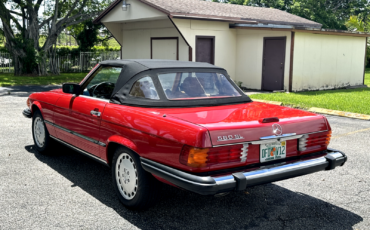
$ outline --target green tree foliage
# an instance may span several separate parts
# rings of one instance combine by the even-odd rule
[[[351,17],[349,16],[367,13],[370,11],[367,8],[368,0],[228,0],[227,2],[231,4],[235,4],[251,6],[273,8],[279,9],[316,22],[321,23],[323,28],[338,29],[346,30],[347,29],[345,25],[346,21]]]
[[[76,40],[79,46],[80,51],[84,52],[91,51],[92,48],[97,45],[101,43],[103,46],[107,47],[109,44],[108,40],[113,37],[107,29],[101,24],[93,24],[92,20],[89,20],[82,23],[69,27],[68,29],[70,32],[71,36],[73,36]]]
[[[7,49],[13,56],[15,75],[20,75],[24,73],[41,74],[46,75],[46,60],[47,56],[56,62],[56,43],[59,35],[68,27],[81,23],[94,17],[109,4],[114,0],[101,1],[103,0],[0,0],[0,19],[1,21],[0,28],[5,37],[5,45]],[[41,47],[39,39],[42,34],[44,42]],[[58,71],[56,68],[51,71],[57,75]],[[44,10],[40,10],[42,5]],[[57,66],[52,64],[49,66]]]

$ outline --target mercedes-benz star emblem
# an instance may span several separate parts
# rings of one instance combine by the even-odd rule
[[[272,125],[273,133],[277,136],[281,136],[283,134],[282,127],[278,124],[274,124]]]

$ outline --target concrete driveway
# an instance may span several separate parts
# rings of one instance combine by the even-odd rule
[[[332,171],[323,172],[247,189],[245,192],[235,192],[220,198],[201,196],[164,185],[162,189],[162,198],[158,200],[157,205],[146,211],[140,212],[129,211],[120,204],[112,188],[110,169],[62,146],[57,146],[53,155],[43,156],[34,150],[31,129],[31,120],[23,117],[21,113],[26,106],[26,100],[29,93],[27,88],[0,97],[0,229],[63,229],[67,228],[90,229],[275,229],[370,229],[370,173],[370,155],[368,149],[370,137],[370,122],[338,117],[328,117],[333,129],[334,138],[330,146],[347,153],[349,160],[344,167],[340,167]]]

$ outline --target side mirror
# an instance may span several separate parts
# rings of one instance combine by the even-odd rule
[[[64,93],[70,94],[74,94],[78,95],[80,94],[80,90],[81,88],[79,84],[71,83],[64,83],[62,87]]]

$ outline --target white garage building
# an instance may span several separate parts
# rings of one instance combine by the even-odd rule
[[[370,34],[353,32],[321,29],[321,24],[275,9],[244,6],[210,2],[197,0],[118,0],[112,4],[93,21],[97,23],[103,23],[110,31],[122,47],[122,59],[170,59],[188,61],[208,62],[224,68],[228,71],[232,79],[243,82],[243,86],[251,89],[297,91],[329,89],[364,85],[364,73],[367,38]]]

